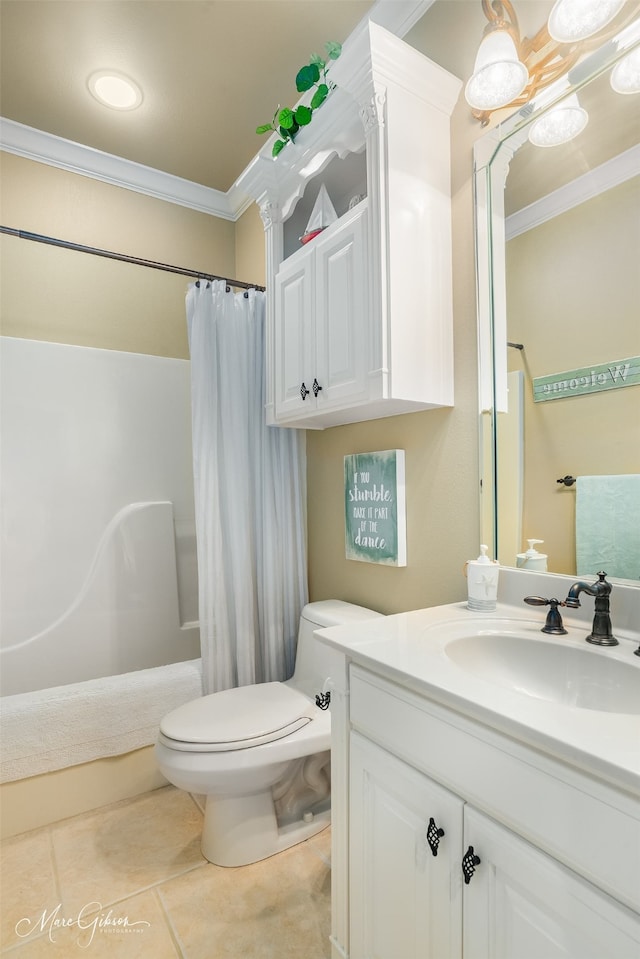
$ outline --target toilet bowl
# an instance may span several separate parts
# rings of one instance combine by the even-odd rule
[[[307,604],[301,613],[294,673],[290,680],[239,687],[201,697],[174,710],[162,719],[155,754],[160,771],[175,786],[206,798],[201,850],[206,859],[220,866],[238,866],[261,860],[304,840],[325,828],[330,823],[330,754],[331,722],[330,709],[319,708],[315,697],[330,688],[330,650],[314,639],[314,629],[380,617],[380,613],[334,599]]]

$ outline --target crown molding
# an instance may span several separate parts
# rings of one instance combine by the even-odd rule
[[[381,26],[401,39],[407,34],[433,4],[436,0],[377,0],[372,7],[364,20],[370,20]]]
[[[213,189],[138,163],[36,129],[5,118],[0,118],[0,148],[4,151],[91,178],[222,218],[234,220],[238,215],[231,205],[229,195]]]
[[[507,217],[505,221],[505,239],[509,240],[531,229],[616,186],[637,175],[640,165],[640,145],[636,145],[594,169],[578,177],[571,182]]]
[[[76,142],[65,139],[0,116],[0,150],[49,165],[217,217],[236,221],[254,201],[239,185],[254,160],[249,164],[226,193]],[[376,0],[365,20],[372,20],[397,36],[402,38],[433,4],[434,0]]]

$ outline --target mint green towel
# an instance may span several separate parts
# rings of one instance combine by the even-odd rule
[[[578,576],[588,576],[604,570],[609,576],[640,580],[640,474],[578,476],[576,483],[576,555]]]

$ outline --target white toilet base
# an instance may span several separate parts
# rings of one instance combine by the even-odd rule
[[[330,825],[330,812],[329,803],[315,811],[310,822],[301,821],[278,827],[271,790],[264,791],[244,796],[220,797],[212,795],[207,796],[201,845],[202,853],[208,861],[221,866],[241,866],[262,860],[309,838]]]

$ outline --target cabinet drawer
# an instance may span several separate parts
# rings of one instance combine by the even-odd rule
[[[622,793],[532,748],[402,688],[358,666],[351,665],[350,721],[352,728],[367,736],[533,843],[636,911],[640,911],[640,885],[637,865],[640,846],[640,805],[635,797]]]

